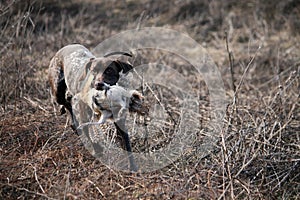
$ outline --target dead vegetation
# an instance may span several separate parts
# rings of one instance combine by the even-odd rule
[[[299,93],[300,53],[299,32],[300,4],[297,0],[281,1],[247,1],[242,4],[235,1],[176,1],[172,3],[146,0],[142,1],[75,1],[2,1],[0,5],[0,56],[0,100],[1,104],[0,121],[0,199],[26,199],[39,198],[60,199],[64,198],[73,199],[117,199],[266,199],[299,199],[300,187],[300,120]],[[79,139],[66,124],[66,116],[56,116],[50,101],[47,80],[47,70],[50,59],[59,48],[70,43],[79,43],[92,48],[106,38],[123,30],[136,28],[138,24],[142,27],[153,26],[162,26],[185,32],[206,48],[220,69],[225,86],[228,104],[215,152],[199,160],[199,155],[201,140],[193,141],[193,148],[182,155],[179,160],[162,169],[151,173],[133,174],[107,168],[86,150]],[[204,116],[201,123],[205,124],[205,114],[208,108],[209,100],[205,85],[201,84],[199,99],[201,112]],[[144,151],[144,143],[137,137],[132,137],[134,151]],[[158,142],[153,148],[159,148],[159,133],[155,131],[155,136],[149,142]],[[179,63],[172,60],[174,65],[184,66],[184,69],[191,69],[188,63]],[[139,61],[144,63],[156,57],[147,58],[142,55]],[[166,141],[172,135],[166,127],[164,136]],[[199,133],[206,128],[199,126]],[[168,64],[172,61],[161,59]],[[183,74],[189,75],[189,70]]]

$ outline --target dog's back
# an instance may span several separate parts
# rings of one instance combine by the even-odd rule
[[[68,89],[73,95],[79,92],[80,87],[78,84],[82,83],[79,81],[83,73],[85,73],[85,68],[83,67],[86,63],[90,61],[91,58],[95,58],[95,57],[88,49],[81,45],[76,44],[74,45],[69,45],[63,48],[58,52],[59,56],[63,55],[63,61],[64,65],[65,65],[63,70],[65,79],[66,85]]]
[[[90,59],[95,57],[83,46],[78,44],[71,44],[73,45],[68,45],[59,50],[51,60],[49,67],[49,81],[51,89],[52,99],[59,104],[64,106],[61,111],[61,113],[65,113],[64,107],[72,114],[71,97],[72,99],[73,94],[77,93],[77,90],[79,82],[78,80],[80,76],[84,71],[83,65]]]

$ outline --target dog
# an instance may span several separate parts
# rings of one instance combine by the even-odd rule
[[[82,86],[86,84],[85,81],[88,72],[90,72],[96,77],[93,84],[95,89],[100,89],[98,85],[101,85],[103,82],[110,85],[115,85],[118,81],[120,77],[126,75],[133,67],[131,64],[123,62],[117,60],[113,60],[106,57],[96,58],[88,49],[81,45],[77,44],[73,44],[64,47],[57,52],[50,62],[48,79],[49,79],[51,90],[51,95],[58,104],[63,106],[61,110],[62,115],[65,111],[66,108],[71,115],[73,120],[73,115],[71,103],[71,100],[74,95],[78,93],[82,90]]]
[[[52,99],[61,106],[61,114],[66,113],[65,109],[67,109],[71,116],[72,120],[72,127],[75,131],[78,124],[73,112],[72,105],[73,97],[76,96],[76,98],[80,97],[89,108],[101,110],[101,102],[99,102],[99,96],[103,96],[103,91],[110,94],[109,90],[115,88],[110,86],[115,86],[120,78],[126,76],[133,67],[130,63],[110,58],[112,54],[97,58],[85,47],[79,44],[71,44],[73,45],[68,45],[59,50],[50,61],[48,78],[50,83]],[[125,125],[125,119],[122,119],[118,122],[114,122],[117,129],[117,134],[122,137],[129,157],[130,164],[130,168],[133,172],[137,170],[131,152],[131,147],[129,137]],[[142,100],[142,96],[134,92],[135,93],[125,96],[130,99],[128,104],[130,112],[131,111],[137,112],[141,106]],[[102,89],[104,84],[107,89]],[[109,117],[103,115],[103,119]],[[124,53],[125,56],[130,55]]]

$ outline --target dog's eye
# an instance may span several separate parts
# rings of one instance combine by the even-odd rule
[[[110,68],[109,68],[105,70],[105,73],[109,74],[113,73],[113,70]]]

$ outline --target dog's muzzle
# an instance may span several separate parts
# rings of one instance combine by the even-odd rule
[[[97,90],[101,90],[101,91],[105,90],[106,91],[110,89],[109,85],[101,81],[102,82],[96,82],[95,85],[95,89]]]

